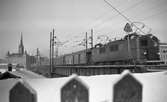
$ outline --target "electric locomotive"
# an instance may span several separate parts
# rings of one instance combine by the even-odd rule
[[[129,64],[147,64],[147,61],[152,61],[159,60],[159,42],[158,38],[151,34],[144,35],[140,35],[136,33],[126,35],[123,39],[112,41],[109,42],[109,43],[102,45],[103,44],[98,44],[94,47],[90,49],[80,51],[73,53],[60,56],[55,59],[55,64],[58,65],[97,65],[101,64],[108,65],[117,65],[124,64],[122,65]]]
[[[135,33],[124,36],[124,39],[114,41],[110,42],[107,44],[103,46],[96,48],[95,47],[92,51],[92,59],[93,63],[98,64],[145,64],[148,62],[146,61],[155,60],[159,60],[159,54],[158,56],[159,48],[159,42],[158,38],[152,35],[153,34],[143,35],[139,35]]]

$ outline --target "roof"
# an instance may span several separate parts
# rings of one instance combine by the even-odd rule
[[[24,54],[17,53],[13,53],[6,56],[9,57],[22,57],[23,55]]]
[[[0,80],[12,78],[21,78],[25,79],[30,78],[28,79],[41,78],[46,78],[43,76],[30,71],[23,69],[21,70],[11,71],[7,71],[1,74],[0,76]]]
[[[21,69],[23,70],[18,70],[10,72],[13,74],[21,77],[22,78],[27,79],[28,77],[28,79],[41,78],[47,78],[43,76],[27,70],[25,69]]]
[[[60,91],[63,85],[64,85],[70,80],[73,78],[78,77],[80,81],[81,81],[89,87],[89,102],[101,102],[105,101],[110,102],[114,102],[112,101],[113,91],[113,86],[121,77],[125,75],[125,74],[119,75],[121,74],[116,74],[112,75],[107,75],[87,76],[73,76],[61,78],[54,78],[50,79],[48,78],[44,78],[24,79],[37,93],[38,102],[61,102],[60,99]],[[166,102],[167,98],[167,93],[166,89],[167,83],[167,72],[155,72],[153,73],[139,73],[133,74],[131,75],[137,79],[137,80],[143,84],[143,98],[142,102]],[[5,80],[0,80],[0,90],[0,99],[4,102],[9,102],[8,99],[8,92],[11,87],[17,82],[20,81],[17,79],[9,79]]]
[[[11,73],[7,71],[8,72],[4,72],[4,73],[0,75],[0,80],[2,80],[12,78],[20,78],[20,77]]]

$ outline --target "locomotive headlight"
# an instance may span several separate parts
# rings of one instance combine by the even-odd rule
[[[143,51],[145,52],[142,54],[147,55],[147,51]]]
[[[156,53],[159,55],[160,55],[160,52]]]
[[[146,49],[143,53],[146,59],[150,58],[149,57],[148,54],[148,51]]]

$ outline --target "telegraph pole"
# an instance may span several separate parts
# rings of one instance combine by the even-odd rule
[[[54,66],[54,52],[55,40],[54,39],[56,38],[54,34],[55,30],[54,32],[54,28],[52,32],[50,32],[50,77],[52,77],[52,74],[51,76]]]
[[[93,48],[93,29],[91,29],[91,48]]]
[[[86,43],[85,47],[86,45],[86,51],[87,53],[88,45],[87,37],[87,33],[86,31],[86,35],[85,38],[86,36],[85,41],[85,45]]]
[[[58,46],[56,46],[56,59],[58,56]],[[55,41],[55,43],[56,43],[56,42]]]
[[[51,76],[52,71],[52,32],[50,32],[50,78],[52,75]]]
[[[136,38],[136,46],[137,50],[136,48],[137,52],[137,61],[139,61],[140,57],[140,47],[139,36]]]
[[[55,39],[54,32],[55,32],[53,28],[52,35],[52,70],[54,66],[54,44],[55,46],[54,37]]]
[[[37,58],[37,65],[41,65],[41,60],[39,48],[37,48],[36,56]]]

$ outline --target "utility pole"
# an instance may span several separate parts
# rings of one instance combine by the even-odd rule
[[[53,28],[52,35],[52,70],[54,66],[54,48],[55,44],[54,39],[55,38],[54,33],[55,32]]]
[[[50,32],[50,78],[52,75],[51,76],[52,71],[52,32]]]
[[[37,48],[36,57],[37,61],[37,65],[41,65],[41,58],[39,48]]]
[[[140,47],[139,36],[136,38],[136,44],[137,50],[136,48],[137,52],[136,50],[137,54],[137,61],[139,61],[140,57]]]
[[[85,47],[86,45],[86,51],[87,53],[88,45],[87,37],[87,33],[86,31],[86,35],[85,38],[86,36],[85,41],[85,45],[86,43]]]
[[[93,29],[91,29],[91,48],[93,48]]]
[[[58,56],[58,44],[56,47],[56,59]],[[56,43],[56,42],[55,41],[55,43]]]
[[[56,38],[54,34],[55,30],[54,32],[54,28],[52,32],[50,32],[50,77],[52,77],[52,75],[51,75],[53,71],[54,65],[54,49],[55,43],[54,39]]]

